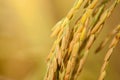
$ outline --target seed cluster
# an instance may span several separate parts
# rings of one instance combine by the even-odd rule
[[[74,5],[65,17],[54,26],[52,30],[54,32],[50,35],[52,36],[56,36],[57,37],[55,41],[47,58],[48,63],[48,67],[47,72],[45,78],[45,80],[77,80],[77,79],[81,72],[84,67],[84,65],[88,56],[90,50],[93,44],[103,28],[104,28],[104,23],[105,23],[107,18],[109,17],[116,6],[120,1],[120,0],[114,0],[114,2],[109,8],[105,7],[107,6],[107,3],[111,2],[108,0],[103,0],[101,3],[100,0],[77,0]],[[120,40],[120,25],[119,25],[107,36],[97,49],[96,52],[99,52],[113,36],[113,39],[108,49],[108,51],[106,54],[103,65],[101,69],[100,75],[98,79],[99,80],[104,80],[106,73],[106,66],[108,65],[110,57],[113,51],[113,50]],[[80,10],[81,7],[83,9],[83,13],[82,16],[79,17],[74,24],[74,26],[71,26],[72,20],[77,12]]]

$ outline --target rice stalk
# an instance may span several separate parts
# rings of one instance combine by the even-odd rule
[[[95,53],[97,53],[103,49],[105,47],[109,40],[111,40],[112,37],[117,33],[118,33],[119,30],[120,32],[120,26],[117,26],[112,32],[107,35],[105,39],[101,42],[100,46],[96,49]]]
[[[120,29],[115,35],[110,45],[109,44],[109,48],[105,56],[103,65],[102,66],[98,80],[104,80],[104,79],[106,75],[107,65],[108,67],[109,61],[110,59],[113,52],[113,51],[117,45],[120,40]],[[119,28],[120,26],[120,25],[118,26]]]

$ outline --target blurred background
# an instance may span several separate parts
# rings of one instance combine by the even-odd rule
[[[49,52],[51,47],[54,40],[53,38],[50,38],[51,30],[55,23],[65,16],[72,6],[75,1],[76,0],[0,0],[0,80],[43,80],[47,66],[46,59],[47,55]],[[82,74],[79,79],[86,80],[96,80],[99,74],[100,68],[102,64],[106,49],[105,49],[97,55],[93,54],[95,47],[99,45],[98,44],[106,35],[108,33],[115,27],[119,24],[120,24],[120,5],[118,5],[114,11],[112,15],[107,21],[105,25],[105,29],[102,32],[98,39],[98,42],[95,42],[95,44],[92,49]],[[106,80],[120,80],[120,44],[119,44],[112,55],[108,71],[108,76],[107,74]]]

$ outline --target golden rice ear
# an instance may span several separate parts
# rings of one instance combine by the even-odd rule
[[[101,68],[100,74],[98,80],[104,80],[104,79],[106,75],[105,72],[106,74],[107,67],[109,63],[109,61],[111,57],[112,53],[114,49],[120,41],[120,29],[115,35],[112,41],[111,40],[111,44],[110,44],[107,52],[104,59],[104,62]],[[120,26],[119,24],[118,26]]]
[[[57,37],[55,41],[48,57],[49,61],[48,62],[48,67],[47,74],[45,80],[77,80],[78,77],[82,71],[82,70],[90,52],[90,50],[104,26],[104,22],[105,23],[107,18],[109,17],[116,6],[120,1],[120,0],[115,0],[115,2],[108,8],[106,8],[106,4],[111,0],[105,0],[102,2],[101,2],[98,0],[76,0],[76,2],[74,5],[65,17],[54,26],[52,30],[54,32],[50,35],[52,36],[56,36]],[[106,68],[109,62],[110,57],[113,51],[113,50],[118,43],[120,39],[120,26],[119,26],[112,32],[112,36],[114,34],[115,36],[108,49],[108,51],[104,60],[104,63],[101,69],[99,80],[103,80],[106,75]],[[81,16],[77,21],[75,14],[80,8],[80,7],[84,9],[84,14],[83,12]],[[109,38],[107,38],[103,43],[104,45],[108,42]],[[72,21],[73,17],[74,17],[76,21]],[[94,14],[95,9],[96,9],[96,13]],[[84,7],[85,6],[87,7]],[[111,34],[110,35],[111,37]]]
[[[91,32],[90,37],[87,42],[85,49],[85,51],[81,59],[80,60],[80,61],[77,73],[76,72],[77,77],[78,75],[81,71],[87,58],[89,51],[95,40],[95,38],[96,38],[98,33],[100,33],[101,29],[102,26],[103,28],[103,21],[104,23],[107,17],[108,13],[107,11],[104,13],[103,14],[98,22],[99,23],[95,23],[98,24],[93,28]],[[102,19],[103,19],[103,20],[102,21]]]
[[[51,35],[51,37],[54,37],[55,36],[60,32],[62,24],[63,24],[64,19],[63,19],[57,23],[51,30],[53,31]]]
[[[60,27],[64,19],[61,20],[55,24],[55,26],[50,30],[54,31],[56,28]]]
[[[120,37],[120,31],[117,36],[119,39]]]
[[[84,1],[85,0],[76,0],[76,1],[73,7],[75,9],[79,9],[81,5]]]
[[[120,3],[120,0],[117,0],[117,3]]]
[[[57,23],[53,29],[54,30],[52,34],[51,33],[51,37],[56,36],[58,35],[58,39],[61,35],[62,37],[63,32],[65,27],[69,27],[69,24],[70,22],[68,18],[64,18],[63,20]]]

